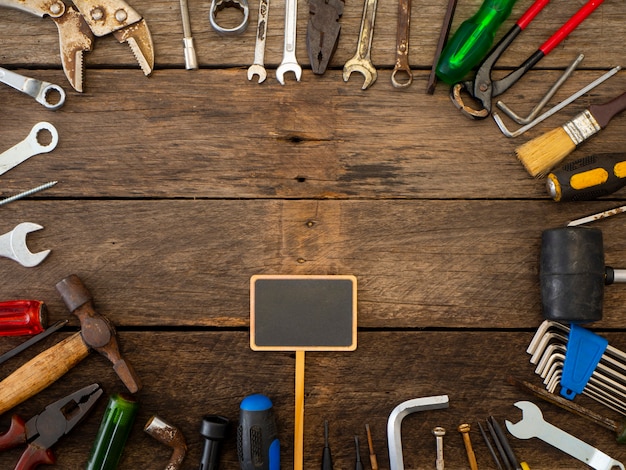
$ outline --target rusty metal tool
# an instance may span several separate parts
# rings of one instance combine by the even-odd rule
[[[276,77],[281,85],[285,85],[284,75],[288,72],[293,72],[297,81],[301,81],[302,69],[298,62],[296,57],[297,21],[297,0],[285,0],[285,25],[284,38],[283,57],[281,63],[276,71]]]
[[[626,422],[623,421],[619,422],[601,415],[587,408],[548,391],[528,382],[509,376],[506,380],[511,384],[522,390],[528,391],[537,397],[557,406],[576,415],[584,418],[606,429],[616,433],[617,442],[621,444],[626,443]]]
[[[172,453],[169,462],[165,465],[165,470],[177,470],[182,467],[182,463],[185,458],[187,450],[187,446],[185,438],[180,429],[169,423],[157,416],[152,416],[148,421],[144,427],[144,432],[154,438],[158,441],[172,448]]]
[[[191,70],[198,69],[198,64],[192,33],[187,0],[180,0],[181,15],[183,30],[183,46],[186,69]]]
[[[398,0],[398,14],[397,23],[396,46],[396,56],[395,65],[391,75],[391,80],[393,87],[400,88],[408,87],[413,82],[413,75],[408,61],[409,49],[410,27],[411,5],[411,0]]]
[[[80,331],[53,346],[29,361],[0,382],[0,415],[44,389],[53,383],[86,357],[92,348],[111,361],[115,371],[131,393],[135,393],[141,388],[141,384],[132,366],[121,354],[114,326],[107,318],[95,311],[92,296],[77,275],[71,275],[57,283],[56,288],[70,311],[79,318],[82,327]]]
[[[377,78],[377,72],[371,60],[371,48],[372,44],[377,6],[377,0],[365,0],[357,47],[355,55],[345,63],[343,70],[343,78],[344,82],[348,81],[352,73],[356,71],[362,74],[365,79],[361,89],[365,90],[375,82]]]
[[[265,45],[266,40],[268,16],[269,14],[270,0],[260,0],[256,36],[254,59],[253,64],[247,69],[247,77],[250,81],[256,74],[258,77],[258,84],[262,83],[267,77],[267,73],[264,65]]]
[[[24,76],[1,67],[0,68],[0,81],[32,97],[39,103],[48,109],[52,110],[56,110],[63,106],[66,97],[65,92],[60,86],[48,82],[35,79],[30,77]]]
[[[6,450],[26,443],[27,447],[17,464],[16,469],[33,469],[42,464],[53,465],[56,459],[51,449],[61,438],[71,432],[75,426],[81,422],[91,410],[103,392],[98,384],[92,384],[77,391],[47,406],[43,411],[26,422],[19,415],[12,415],[10,429],[0,436],[0,450]]]
[[[436,69],[443,49],[448,38],[455,10],[456,10],[457,0],[449,0],[447,6],[443,21],[439,38],[437,43],[432,65],[427,84],[426,93],[429,94],[433,94],[437,83]]]
[[[450,93],[450,97],[453,103],[463,114],[473,119],[486,119],[492,111],[492,100],[512,87],[519,79],[557,46],[563,40],[603,2],[603,0],[589,0],[556,32],[537,49],[528,59],[502,79],[492,80],[491,76],[492,68],[501,56],[517,37],[547,4],[550,0],[536,0],[509,31],[505,35],[482,62],[473,80],[459,82],[452,86]],[[462,94],[465,90],[480,107],[476,109],[465,103]]]
[[[624,465],[606,454],[568,433],[544,420],[541,410],[534,403],[526,401],[515,402],[516,407],[522,410],[522,419],[516,423],[506,420],[506,426],[510,433],[519,439],[529,439],[535,437],[566,453],[597,470],[610,470],[616,466],[624,470]]]
[[[228,36],[242,34],[247,29],[249,21],[249,8],[247,0],[212,0],[211,3],[209,19],[211,25],[215,31],[222,35]],[[217,23],[217,13],[226,8],[237,8],[243,15],[240,24],[230,28],[223,27]]]
[[[33,126],[26,138],[9,149],[0,154],[0,176],[33,156],[44,153],[50,152],[56,148],[59,138],[58,132],[54,126],[47,122],[39,122]],[[50,141],[42,144],[40,140],[47,132],[50,137]]]
[[[31,232],[43,229],[43,227],[37,224],[29,222],[24,222],[19,224],[11,231],[0,236],[0,256],[9,258],[19,263],[25,267],[34,267],[41,263],[49,254],[51,250],[46,250],[36,253],[32,253],[26,245],[26,237]]]
[[[395,407],[389,415],[387,427],[389,456],[390,470],[404,470],[404,464],[402,452],[401,427],[403,419],[408,415],[416,412],[447,408],[449,405],[449,400],[447,395],[434,396],[411,399],[401,403]]]
[[[150,75],[154,66],[154,49],[151,35],[146,22],[141,15],[123,0],[73,0],[74,7],[59,0],[0,0],[0,7],[14,8],[39,17],[49,16],[55,23],[59,32],[61,60],[65,74],[72,87],[79,92],[83,92],[83,53],[92,50],[94,38],[112,34],[120,43],[127,42],[145,75]]]
[[[309,0],[309,17],[306,39],[307,49],[313,73],[318,74],[323,74],[328,66],[329,62],[337,47],[341,29],[339,21],[344,11],[344,0]]]

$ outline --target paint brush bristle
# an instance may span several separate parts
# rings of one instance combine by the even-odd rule
[[[515,150],[518,158],[531,176],[536,177],[542,177],[549,173],[550,170],[556,166],[572,152],[576,148],[576,144],[572,140],[563,127],[558,127],[534,139],[527,142]]]

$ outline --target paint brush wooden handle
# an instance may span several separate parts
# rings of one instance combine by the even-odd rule
[[[626,109],[626,92],[621,94],[621,95],[606,103],[598,105],[592,105],[589,107],[589,111],[594,117],[602,129],[605,128],[611,120],[615,116]]]

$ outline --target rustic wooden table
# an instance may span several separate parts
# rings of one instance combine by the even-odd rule
[[[306,353],[304,469],[320,468],[325,419],[336,470],[355,467],[354,434],[361,438],[361,458],[369,468],[365,423],[370,425],[380,468],[389,468],[386,422],[393,407],[410,398],[448,394],[450,408],[407,416],[402,429],[406,468],[435,468],[434,426],[445,426],[446,468],[469,468],[458,425],[466,421],[474,425],[471,435],[480,468],[496,468],[474,424],[492,415],[516,421],[520,415],[513,403],[533,397],[506,384],[508,374],[542,385],[525,351],[542,318],[537,272],[541,232],[587,214],[622,205],[626,192],[588,203],[556,203],[547,198],[542,181],[531,178],[515,158],[514,147],[569,120],[591,104],[604,102],[624,92],[626,73],[622,72],[522,137],[504,138],[491,119],[471,122],[453,107],[441,82],[432,96],[424,93],[447,1],[413,4],[409,58],[415,77],[411,87],[396,90],[390,80],[394,62],[397,6],[392,0],[379,0],[372,53],[379,80],[364,92],[358,72],[345,84],[341,67],[355,52],[363,2],[346,2],[339,46],[324,76],[311,73],[306,50],[307,3],[299,3],[297,56],[304,69],[301,83],[288,74],[283,87],[274,78],[283,50],[284,0],[271,2],[265,61],[270,76],[262,85],[245,77],[253,56],[258,4],[250,4],[250,28],[241,36],[221,37],[209,26],[209,2],[190,1],[191,23],[201,70],[184,69],[180,6],[176,0],[134,0],[131,5],[144,15],[155,42],[156,70],[146,79],[128,48],[109,36],[96,39],[94,50],[85,55],[86,77],[84,93],[72,91],[61,69],[56,28],[52,21],[2,8],[0,66],[62,85],[68,94],[64,108],[52,113],[9,87],[0,88],[1,150],[21,141],[37,121],[50,121],[59,130],[60,142],[53,152],[37,156],[2,176],[1,193],[5,197],[55,179],[60,182],[51,189],[2,207],[2,233],[27,220],[46,227],[28,237],[30,250],[53,250],[39,267],[25,268],[8,259],[0,260],[1,300],[32,298],[47,302],[51,322],[71,317],[70,327],[1,366],[3,377],[55,342],[79,330],[54,288],[59,280],[75,272],[94,295],[96,308],[117,326],[121,346],[145,385],[138,395],[141,406],[119,468],[163,469],[172,451],[141,431],[154,413],[181,428],[190,446],[183,468],[198,468],[203,442],[198,432],[203,414],[227,415],[232,425],[221,456],[221,468],[238,469],[235,433],[239,404],[246,395],[263,392],[274,401],[281,442],[282,468],[293,468],[294,353],[254,352],[249,347],[249,280],[253,274],[352,274],[358,278],[358,348],[355,352]],[[578,53],[586,54],[583,62],[550,103],[557,103],[612,67],[625,64],[626,4],[621,0],[609,0],[502,98],[522,114],[531,108]],[[7,429],[13,411],[28,419],[52,401],[94,381],[110,395],[125,389],[106,359],[93,353],[55,384],[0,417],[0,429]],[[507,51],[496,74],[521,63],[584,2],[559,0],[552,2]],[[626,453],[610,432],[537,399],[548,420],[624,462]],[[107,401],[102,398],[94,412],[55,448],[59,468],[84,468]],[[615,347],[626,351],[625,287],[607,287],[603,320],[592,326]],[[588,468],[541,441],[510,439],[517,453],[535,469]],[[626,117],[621,116],[569,157],[573,159],[598,152],[625,150]],[[604,233],[607,265],[626,265],[626,234],[623,215],[596,224]],[[465,0],[458,3],[452,31],[478,8],[480,0]],[[0,468],[12,468],[24,448],[0,452]],[[532,1],[519,1],[498,36],[510,28]],[[577,402],[615,419],[620,416],[582,395]],[[7,351],[25,339],[2,337],[0,348]]]

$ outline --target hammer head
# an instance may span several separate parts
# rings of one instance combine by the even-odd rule
[[[602,232],[597,229],[585,227],[563,227],[543,231],[542,238],[540,268],[540,277],[543,314],[546,319],[566,323],[586,323],[601,320],[604,288],[606,276],[604,257]]]
[[[141,384],[131,364],[122,357],[117,340],[116,330],[111,322],[105,317],[95,311],[91,295],[78,276],[71,275],[57,283],[56,288],[71,313],[79,318],[81,325],[81,336],[86,345],[109,359],[113,364],[116,372],[131,393],[135,393],[140,390]]]

